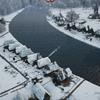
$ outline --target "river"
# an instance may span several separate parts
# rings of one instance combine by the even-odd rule
[[[43,56],[44,57],[48,56],[53,50],[59,46],[61,47],[54,55],[50,57],[52,60],[53,61],[57,61],[58,64],[62,67],[67,68],[65,67],[69,67],[72,69],[73,73],[82,77],[96,84],[100,85],[100,49],[95,48],[79,41],[67,36],[67,35],[64,34],[55,29],[51,26],[49,24],[46,20],[46,17],[47,11],[43,9],[41,9],[29,7],[30,8],[25,9],[23,12],[16,16],[10,24],[10,31],[17,40],[26,45],[30,48],[35,52],[40,52]]]

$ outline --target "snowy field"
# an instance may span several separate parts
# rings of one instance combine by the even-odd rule
[[[84,81],[86,82],[82,82],[84,83],[71,95],[69,100],[100,100],[100,87],[96,86],[92,84],[87,81]]]
[[[21,83],[23,83],[26,79],[23,77],[17,72],[4,60],[0,57],[0,93],[1,93],[11,88],[16,86]]]
[[[61,27],[62,26],[59,27],[51,18],[47,18],[47,20],[50,24],[51,25],[58,30],[67,35],[73,38],[83,42],[87,44],[95,47],[100,48],[100,38],[97,38],[92,36],[87,39],[86,36],[89,34],[83,34],[83,33],[72,30],[72,31],[65,30],[63,26]],[[90,27],[91,28],[95,29],[93,30],[95,31],[100,30],[100,19],[88,19],[89,14],[92,14],[93,12],[94,11],[90,8],[86,9],[80,8],[73,8],[74,11],[78,14],[79,14],[80,18],[78,19],[82,19],[86,20],[86,23],[83,25],[87,27],[88,24]],[[68,11],[69,13],[70,9],[60,9],[62,10],[56,9],[52,9],[50,10],[52,14],[57,15],[59,15],[60,10],[64,17],[65,17]],[[92,41],[89,40],[92,39]],[[100,10],[99,11],[100,13]]]

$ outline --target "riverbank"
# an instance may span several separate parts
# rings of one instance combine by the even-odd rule
[[[80,41],[85,43],[89,45],[100,49],[100,38],[96,38],[95,36],[89,36],[91,37],[87,36],[90,34],[84,34],[81,32],[75,31],[73,30],[69,31],[65,29],[64,28],[63,26],[59,26],[54,22],[55,21],[51,19],[53,18],[47,17],[47,19],[48,23],[56,29],[68,36]],[[99,29],[100,24],[99,19],[91,20],[93,19],[88,19],[89,14],[93,13],[92,12],[92,9],[88,8],[90,9],[76,8],[75,9],[73,8],[74,11],[78,14],[79,14],[81,20],[85,20],[87,22],[83,25],[86,27],[89,25],[91,29],[92,28],[95,30],[93,31],[98,31],[100,28]],[[50,12],[56,16],[57,15],[58,16],[60,11],[58,10],[60,9],[53,9],[49,10],[52,11]],[[65,9],[63,10],[62,8],[61,12],[64,17],[66,17],[67,12],[71,11],[69,10],[71,9]]]
[[[72,100],[76,99],[77,100],[98,100],[99,97],[100,99],[100,93],[99,95],[100,91],[100,87],[97,86],[92,84],[93,83],[91,83],[87,81],[83,81],[83,78],[81,78],[77,76],[78,79],[80,80],[76,86],[72,88],[71,86],[71,89],[68,85],[65,89],[66,91],[66,95],[69,96],[70,99]],[[11,56],[15,56],[14,54],[12,55],[12,53],[6,52],[5,56],[4,53],[2,51],[2,46],[4,42],[5,41],[11,39],[12,39],[18,42],[12,35],[10,32],[7,34],[2,38],[0,38],[0,43],[1,47],[0,50],[0,54],[7,58],[8,60],[8,61],[12,63],[12,64],[18,68],[23,72],[25,71],[31,74],[28,75],[31,77],[33,77],[33,73],[32,75],[34,68],[30,66],[30,68],[27,67],[28,65],[22,62],[23,61],[17,63],[17,64],[11,61],[13,60],[9,59],[10,54]],[[20,95],[24,97],[23,98],[25,97],[25,100],[27,100],[27,96],[28,98],[31,94],[32,96],[32,92],[31,90],[32,86],[31,88],[28,87],[27,86],[25,91],[25,88],[21,90],[18,91],[22,91],[19,93],[23,93]],[[5,96],[1,97],[1,100],[7,100],[5,99],[9,100],[13,100],[9,97],[12,97],[16,95],[14,91],[11,96],[11,93]],[[53,91],[55,92],[56,97],[61,94],[57,94],[56,93],[56,92],[59,93],[56,91],[54,91],[55,89]],[[9,17],[12,19],[13,19],[10,15]],[[3,82],[1,81],[0,81],[1,84]],[[26,90],[28,91],[29,93],[26,92]],[[18,14],[17,12],[15,16]],[[8,28],[9,30],[9,26],[8,24]],[[0,60],[1,62],[3,61],[1,60]],[[70,84],[73,85],[73,84],[74,83]],[[52,86],[51,84],[51,86],[50,89]],[[29,92],[30,90],[31,92]],[[92,90],[94,91],[91,91]],[[26,94],[23,94],[24,93]]]

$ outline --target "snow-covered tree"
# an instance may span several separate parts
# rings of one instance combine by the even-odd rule
[[[66,16],[66,20],[69,22],[76,22],[74,21],[78,20],[79,16],[75,11],[72,10],[68,12]]]

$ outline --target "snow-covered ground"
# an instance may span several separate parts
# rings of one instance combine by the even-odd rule
[[[50,24],[51,25],[58,30],[67,35],[73,38],[83,42],[87,44],[95,47],[100,48],[100,38],[93,37],[93,36],[88,38],[87,40],[86,36],[89,34],[83,34],[82,32],[72,31],[74,30],[71,31],[65,30],[63,26],[61,27],[62,26],[59,27],[51,18],[47,18],[47,20]],[[89,14],[92,14],[93,12],[94,11],[90,8],[86,9],[80,8],[73,8],[74,11],[78,14],[79,14],[81,20],[82,19],[86,20],[86,23],[83,25],[87,27],[88,24],[90,27],[91,28],[95,29],[93,30],[95,31],[100,30],[100,19],[93,19],[95,20],[91,19],[88,19]],[[64,17],[65,17],[68,11],[70,11],[70,9],[59,9],[61,10],[57,9],[52,9],[50,10],[53,15],[59,15],[60,11],[62,13]],[[92,41],[89,40],[92,39]],[[100,13],[100,10],[99,11]]]
[[[17,41],[12,35],[9,31],[8,33],[1,37],[0,38],[0,55],[4,57],[5,58],[4,60],[1,56],[0,59],[0,92],[5,92],[6,93],[0,94],[0,100],[28,100],[28,97],[34,97],[33,93],[34,93],[36,86],[36,85],[34,86],[31,81],[31,79],[35,78],[36,76],[42,78],[40,82],[39,83],[41,88],[42,88],[46,89],[47,93],[48,91],[52,97],[50,100],[61,100],[59,99],[65,97],[69,96],[69,100],[99,100],[100,98],[100,87],[97,86],[87,81],[84,81],[84,79],[77,76],[73,74],[71,79],[72,81],[68,84],[70,85],[64,86],[61,85],[57,86],[56,87],[52,80],[52,78],[48,77],[44,77],[43,72],[42,70],[36,68],[38,67],[36,66],[33,67],[33,66],[22,61],[19,56],[14,53],[11,53],[11,52],[7,50],[4,52],[3,49],[3,43],[7,40],[13,40],[17,42],[21,45],[23,45]],[[16,88],[18,89],[15,88],[9,92],[9,91],[7,92],[6,90],[11,88],[21,83],[26,80],[28,81],[28,82],[26,86],[24,88],[23,84],[22,87]],[[19,13],[19,11],[14,14],[9,15],[10,21]],[[26,77],[30,79],[28,80],[26,79],[18,72],[20,71],[23,75],[26,73],[27,73],[27,75]],[[13,59],[16,55],[16,60],[18,60],[16,63]],[[19,70],[18,71],[11,66],[12,65]],[[40,97],[42,95],[38,93]],[[37,89],[37,91],[42,92]],[[9,28],[9,25],[6,26]],[[6,62],[8,61],[9,63]],[[39,99],[42,100],[44,99]],[[37,88],[39,88],[38,86]],[[6,67],[8,68],[5,68]]]
[[[0,93],[1,93],[11,88],[16,86],[21,83],[22,83],[27,79],[23,79],[25,78],[23,77],[17,72],[15,71],[17,70],[15,70],[4,60],[0,57]]]
[[[0,37],[1,37],[9,32],[9,26],[10,20],[11,22],[13,18],[24,10],[24,8],[22,9],[17,11],[11,14],[4,16],[2,16],[5,20],[7,22],[5,28],[6,26],[6,30],[4,32],[0,33]]]
[[[4,16],[4,19],[8,22],[12,21],[13,18],[24,10],[24,8],[22,9],[17,11],[11,14]]]
[[[73,93],[71,94],[73,95],[71,95],[69,100],[100,100],[100,87],[94,85],[87,81],[84,81],[83,84],[81,84],[79,88]]]

